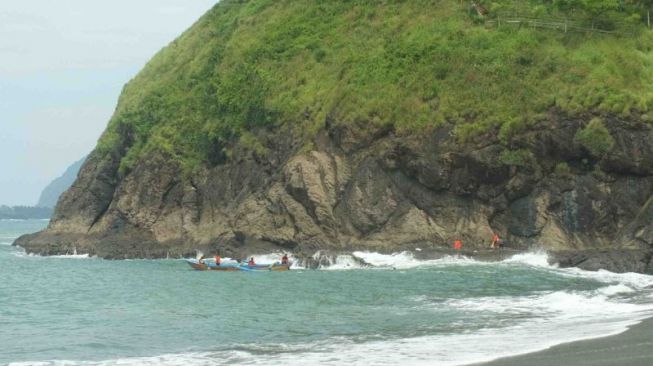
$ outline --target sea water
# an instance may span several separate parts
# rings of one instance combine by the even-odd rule
[[[108,261],[82,255],[43,257],[26,255],[24,251],[10,245],[19,234],[41,230],[47,221],[0,221],[0,364],[21,365],[361,365],[464,365],[543,349],[561,343],[616,334],[653,314],[652,276],[563,269],[548,265],[545,253],[521,254],[500,263],[484,263],[460,256],[420,262],[407,252],[391,255],[363,252],[337,258],[329,269],[309,270],[296,267],[290,272],[194,272],[181,259]],[[373,266],[361,268],[353,257],[365,260]],[[258,261],[277,259],[276,254]]]

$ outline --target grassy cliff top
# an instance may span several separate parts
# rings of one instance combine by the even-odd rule
[[[446,123],[454,125],[457,136],[462,139],[493,130],[503,139],[537,121],[554,108],[570,113],[608,113],[653,120],[653,33],[640,16],[647,1],[619,1],[545,0],[480,2],[488,13],[483,16],[465,0],[347,0],[329,1],[305,0],[223,0],[169,46],[158,53],[135,78],[125,86],[115,113],[98,146],[98,152],[109,151],[118,140],[128,138],[131,147],[120,168],[127,171],[146,151],[164,150],[189,167],[213,163],[229,155],[229,145],[236,141],[255,149],[264,149],[253,132],[289,124],[310,133],[321,129],[327,116],[342,124],[391,124],[405,134]],[[545,22],[571,22],[579,28],[567,30],[536,27],[529,19]]]

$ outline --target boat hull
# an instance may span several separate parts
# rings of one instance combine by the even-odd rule
[[[227,272],[244,271],[286,271],[290,269],[290,265],[283,265],[279,263],[271,264],[261,264],[252,266],[240,264],[226,264],[218,265],[206,263],[200,263],[194,260],[185,260],[193,269],[201,271],[223,271]]]

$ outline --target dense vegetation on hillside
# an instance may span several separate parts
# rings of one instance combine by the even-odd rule
[[[326,1],[304,0],[223,0],[184,34],[155,56],[141,73],[126,86],[112,120],[98,147],[100,153],[108,151],[120,139],[129,138],[132,147],[120,166],[124,173],[147,151],[162,149],[191,169],[201,164],[217,164],[230,154],[230,145],[236,141],[260,153],[266,151],[257,138],[260,131],[288,124],[309,135],[323,126],[327,115],[339,124],[393,124],[401,134],[448,123],[454,125],[457,137],[463,140],[491,130],[505,141],[556,108],[568,113],[618,114],[652,121],[653,117],[653,36],[642,17],[651,1],[585,0],[480,1],[489,13],[481,17],[468,1],[448,0],[379,1],[375,0]],[[538,29],[516,25],[499,27],[493,21],[498,13],[511,12],[540,17],[567,17],[611,30],[611,34]]]

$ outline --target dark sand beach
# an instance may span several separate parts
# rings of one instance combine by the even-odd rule
[[[515,366],[519,365],[538,366],[558,365],[573,366],[611,366],[615,365],[624,366],[653,366],[653,318],[632,327],[627,331],[619,335],[559,345],[546,350],[534,353],[502,359],[481,364],[487,366]]]

